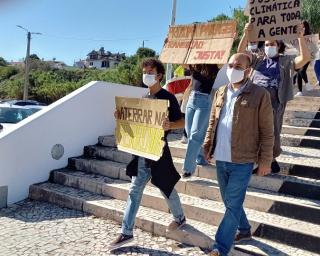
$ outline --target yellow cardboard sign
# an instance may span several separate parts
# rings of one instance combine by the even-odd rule
[[[162,123],[168,114],[169,101],[165,100],[149,99],[134,98],[116,97],[116,107],[118,114],[116,125],[116,143],[119,150],[156,161],[159,160],[163,153],[163,148],[165,144],[164,139],[165,133],[162,127]]]

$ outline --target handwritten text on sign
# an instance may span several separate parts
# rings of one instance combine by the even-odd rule
[[[291,39],[297,37],[297,25],[301,23],[301,0],[249,0],[250,23],[254,24],[253,25],[254,31],[250,40],[251,41],[277,40],[280,39]]]
[[[315,60],[317,56],[317,54],[319,50],[319,34],[312,34],[314,35],[310,35],[304,36],[306,44],[308,48],[311,55],[311,60]],[[299,54],[300,48],[300,47],[298,39],[292,39],[294,40],[290,40],[286,41],[288,48],[295,48],[298,52]]]
[[[166,63],[187,64],[223,64],[227,62],[233,42],[236,31],[236,21],[227,21],[225,22],[213,22],[201,24],[184,25],[174,26],[170,27],[169,32],[168,40],[163,49],[160,56],[160,60]]]
[[[162,124],[167,115],[169,101],[163,100],[140,99],[134,98],[130,98],[116,97],[116,108],[118,112],[118,116],[116,128],[116,142],[119,150],[150,159],[155,161],[159,160],[162,155],[165,143],[162,139],[164,136],[164,131],[162,127]]]

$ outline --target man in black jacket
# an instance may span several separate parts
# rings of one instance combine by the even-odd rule
[[[127,175],[132,178],[132,183],[129,194],[123,220],[121,233],[110,245],[109,249],[115,249],[133,240],[133,229],[136,215],[140,205],[144,189],[150,179],[152,183],[160,189],[167,202],[174,219],[168,227],[168,231],[172,231],[177,229],[184,225],[186,221],[183,211],[178,193],[174,188],[180,177],[174,166],[173,162],[166,138],[170,130],[175,129],[179,129],[184,127],[184,120],[182,117],[179,105],[175,96],[162,88],[160,83],[164,76],[165,72],[163,64],[156,59],[151,58],[143,61],[142,65],[143,73],[143,82],[149,89],[148,98],[160,99],[169,101],[169,116],[163,123],[163,128],[165,131],[165,144],[162,157],[158,161],[154,161],[141,157],[135,156],[127,167]]]

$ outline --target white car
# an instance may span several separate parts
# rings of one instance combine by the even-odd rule
[[[41,109],[40,107],[34,108],[33,106],[31,107],[25,107],[17,106],[6,103],[2,104],[0,104],[0,132],[14,126],[16,124]]]

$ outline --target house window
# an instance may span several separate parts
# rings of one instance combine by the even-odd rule
[[[109,66],[109,62],[107,61],[102,61],[101,67],[104,68],[108,68]]]
[[[92,66],[93,66],[93,62],[90,62],[89,65]]]

